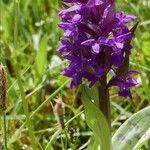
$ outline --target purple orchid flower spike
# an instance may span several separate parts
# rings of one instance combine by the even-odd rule
[[[64,30],[64,37],[61,41],[61,44],[58,50],[61,55],[64,59],[68,59],[70,63],[67,68],[63,71],[63,75],[70,77],[72,80],[71,86],[76,87],[82,83],[83,79],[88,79],[90,87],[94,85],[97,81],[99,82],[103,76],[105,76],[113,70],[114,74],[115,74],[110,81],[107,81],[107,87],[114,86],[118,86],[119,90],[118,94],[121,96],[127,97],[127,96],[131,98],[130,88],[138,84],[133,78],[129,78],[127,74],[130,74],[129,67],[129,57],[131,53],[131,42],[133,35],[135,26],[130,30],[128,27],[128,23],[133,21],[137,18],[132,15],[127,15],[123,12],[117,12],[116,9],[114,0],[62,0],[66,5],[65,9],[61,10],[59,15],[63,21],[58,26]]]

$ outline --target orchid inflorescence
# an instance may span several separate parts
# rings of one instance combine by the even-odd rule
[[[112,74],[112,78],[107,82],[107,88],[114,86],[119,86],[119,96],[127,96],[131,97],[130,87],[137,85],[137,81],[132,76],[139,73],[136,71],[129,71],[129,56],[131,53],[132,46],[131,45],[131,41],[137,24],[130,29],[127,25],[130,22],[135,21],[136,17],[132,15],[127,15],[123,12],[117,12],[115,6],[115,0],[64,0],[64,9],[60,11],[59,15],[63,21],[58,26],[64,30],[64,36],[61,40],[61,45],[58,50],[62,57],[70,61],[70,63],[67,68],[65,68],[62,74],[72,78],[71,86],[75,87],[81,84],[83,78],[88,80],[90,84],[88,85],[91,87],[104,75]]]

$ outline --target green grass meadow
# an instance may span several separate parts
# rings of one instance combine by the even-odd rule
[[[86,122],[80,87],[75,89],[70,89],[70,79],[61,75],[61,72],[67,64],[66,60],[62,60],[57,51],[59,45],[59,41],[63,34],[62,30],[58,29],[58,24],[60,21],[58,14],[62,7],[61,0],[0,0],[0,63],[2,63],[5,69],[7,76],[7,83],[6,116],[6,132],[4,132],[5,128],[3,117],[3,113],[1,111],[0,126],[0,150],[4,149],[5,142],[7,142],[7,149],[10,150],[82,150],[97,150],[96,145],[98,140],[94,140],[93,132],[89,127]],[[140,84],[136,87],[132,88],[133,99],[118,97],[116,88],[111,88],[110,92],[112,121],[112,136],[124,122],[134,114],[150,105],[150,0],[116,0],[118,10],[123,10],[127,13],[136,15],[139,23],[132,43],[133,47],[130,62],[130,68],[138,71],[141,73],[136,77]],[[147,127],[147,138],[139,149],[140,150],[150,150],[150,123]],[[60,116],[60,120],[56,119],[59,115],[55,109],[56,104],[58,100],[63,102],[62,114]],[[64,122],[65,129],[61,129],[60,124]],[[133,150],[131,149],[117,149],[120,150]]]

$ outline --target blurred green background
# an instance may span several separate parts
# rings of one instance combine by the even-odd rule
[[[29,112],[33,113],[52,93],[56,92],[53,97],[42,106],[39,111],[34,114],[32,118],[33,129],[36,138],[39,143],[39,149],[45,148],[45,146],[54,135],[54,139],[49,149],[61,149],[66,140],[72,149],[82,149],[82,146],[87,145],[92,133],[86,124],[84,115],[82,112],[83,109],[80,98],[80,91],[74,89],[70,89],[69,84],[66,83],[64,88],[62,88],[68,79],[60,75],[61,70],[66,66],[66,62],[60,58],[56,51],[59,45],[59,40],[62,36],[62,32],[58,27],[59,20],[58,13],[61,8],[61,1],[57,0],[0,0],[0,61],[4,66],[7,73],[7,113],[8,137],[9,149],[19,150],[22,149],[30,149],[31,143],[26,125],[20,130],[21,125],[25,122],[25,115],[22,106],[22,101],[21,90],[18,81],[20,79],[26,101],[28,102]],[[137,78],[140,83],[138,87],[132,89],[133,97],[132,101],[127,98],[118,97],[116,89],[111,89],[112,119],[113,132],[130,116],[134,113],[150,104],[150,0],[117,0],[117,10],[123,10],[127,13],[136,15],[139,23],[133,42],[133,47],[130,65],[131,69],[137,70],[141,73]],[[67,125],[66,129],[72,140],[67,141],[63,132],[57,133],[58,129],[57,122],[52,107],[57,100],[63,100],[65,107],[64,122],[70,121]],[[2,130],[0,133],[0,146],[3,142],[2,135]],[[1,118],[0,123],[1,127],[3,127]],[[58,93],[56,90],[60,88]]]

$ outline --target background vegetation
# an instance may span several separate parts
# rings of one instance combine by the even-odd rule
[[[7,107],[6,111],[7,117],[7,129],[8,146],[10,150],[28,150],[33,147],[38,143],[38,149],[65,149],[67,147],[74,150],[78,149],[80,150],[85,148],[91,142],[89,141],[93,134],[85,122],[85,117],[83,112],[83,108],[80,96],[80,89],[70,89],[68,78],[64,77],[60,75],[61,70],[65,67],[66,62],[59,57],[56,50],[57,50],[62,32],[57,25],[59,21],[58,13],[61,7],[61,2],[58,0],[0,0],[0,61],[4,66],[7,73]],[[117,6],[118,10],[125,10],[127,13],[137,15],[139,23],[133,43],[133,50],[130,67],[139,71],[140,75],[137,77],[140,85],[132,90],[133,96],[133,101],[127,98],[117,97],[117,92],[115,88],[111,89],[112,128],[113,133],[133,114],[150,104],[150,0],[117,0]],[[64,117],[65,127],[65,131],[61,130],[56,119],[53,108],[57,100],[62,100],[65,107],[65,113]],[[3,146],[2,130],[0,132],[0,150]],[[3,130],[3,121],[1,116],[0,125]]]

